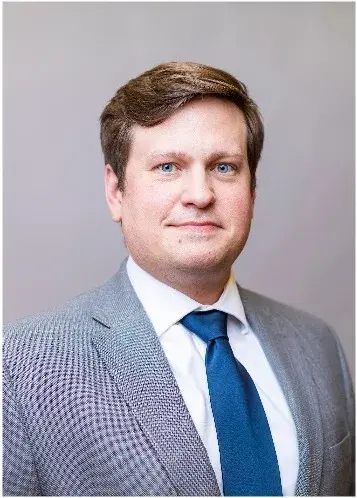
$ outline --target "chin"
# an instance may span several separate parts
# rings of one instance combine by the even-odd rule
[[[234,261],[229,253],[215,253],[211,252],[203,253],[202,251],[195,253],[189,252],[185,254],[181,254],[179,258],[177,254],[171,259],[177,264],[175,266],[182,271],[193,272],[197,271],[201,273],[211,272],[215,270],[229,269]]]

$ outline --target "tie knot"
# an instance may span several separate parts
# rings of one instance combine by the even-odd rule
[[[223,337],[227,338],[227,313],[216,310],[208,310],[210,311],[199,312],[195,311],[190,313],[181,319],[181,323],[188,329],[199,337],[205,342],[207,343],[219,337]]]

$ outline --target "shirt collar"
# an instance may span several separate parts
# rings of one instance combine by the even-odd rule
[[[248,325],[243,306],[235,279],[233,268],[231,270],[230,276],[223,292],[217,302],[212,305],[203,305],[192,299],[186,295],[158,280],[140,267],[130,255],[127,262],[127,272],[132,285],[148,316],[155,330],[160,338],[169,328],[178,322],[186,315],[191,312],[196,310],[203,311],[214,309],[225,312],[233,316],[245,326],[240,328],[243,335],[248,332]]]

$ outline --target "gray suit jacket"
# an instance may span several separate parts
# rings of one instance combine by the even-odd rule
[[[3,426],[4,495],[219,495],[219,489],[205,449],[195,428],[155,332],[130,283],[124,262],[118,274],[103,286],[77,297],[53,311],[27,318],[6,327],[4,343]],[[258,337],[284,392],[296,425],[300,458],[300,463],[296,491],[296,495],[336,495],[349,493],[352,478],[353,424],[353,396],[347,367],[339,342],[328,326],[318,319],[287,306],[240,288],[240,292],[248,320]]]

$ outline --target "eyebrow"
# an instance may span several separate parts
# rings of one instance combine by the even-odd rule
[[[191,156],[183,151],[172,150],[170,151],[154,151],[149,154],[148,157],[150,160],[155,159],[161,159],[169,157],[173,159],[189,161],[189,160],[193,160]],[[237,157],[242,160],[244,156],[241,151],[230,151],[223,150],[217,151],[212,153],[207,157],[208,161],[212,162],[220,158],[227,157]]]

